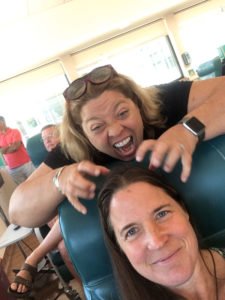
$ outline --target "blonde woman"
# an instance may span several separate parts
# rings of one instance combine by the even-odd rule
[[[188,82],[173,82],[155,87],[143,88],[137,85],[134,81],[119,73],[109,64],[95,69],[89,73],[71,83],[64,93],[65,99],[65,112],[61,130],[61,136],[62,148],[58,147],[32,175],[28,180],[16,189],[11,199],[10,206],[11,221],[25,226],[36,226],[45,223],[57,213],[57,207],[66,197],[79,212],[86,214],[86,208],[79,201],[79,197],[91,199],[95,196],[95,184],[85,175],[96,175],[108,173],[108,169],[104,167],[105,162],[115,159],[125,161],[136,159],[140,162],[148,151],[152,151],[149,161],[149,168],[161,167],[169,173],[180,159],[182,166],[181,178],[184,183],[189,177],[191,170],[192,155],[198,143],[225,133],[225,76],[202,81]]]

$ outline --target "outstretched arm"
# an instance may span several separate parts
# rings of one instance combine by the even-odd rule
[[[84,174],[95,176],[108,172],[108,170],[104,167],[96,165],[88,161],[83,161],[66,166],[65,166],[59,178],[59,185],[62,192],[59,191],[53,183],[53,177],[59,169],[54,170],[50,168],[44,163],[39,166],[26,181],[20,184],[15,190],[10,200],[9,213],[10,219],[12,223],[28,227],[36,227],[46,223],[56,215],[57,211],[57,207],[66,197],[77,210],[83,213],[86,213],[86,208],[79,202],[78,197],[89,199],[93,199],[95,192],[95,184],[84,178]]]
[[[198,138],[194,135],[181,124],[177,124],[166,131],[156,140],[147,140],[142,143],[136,153],[136,158],[138,161],[142,160],[146,152],[150,150],[152,151],[150,162],[150,167],[158,167],[162,165],[166,172],[171,172],[178,160],[181,159],[183,170],[182,168],[181,180],[185,182],[188,178],[191,171],[192,155],[198,142]],[[225,76],[215,78],[193,82],[189,96],[188,103],[188,112],[186,116],[191,117],[195,117],[205,125],[205,140],[207,140],[225,133]]]
[[[42,225],[47,223],[50,219],[56,215],[56,211],[57,205],[63,200],[63,195],[60,195],[52,186],[52,178],[55,171],[48,167],[46,164],[42,163],[31,175],[28,179],[16,187],[11,197],[9,207],[9,211],[10,221],[15,224],[28,227],[34,227]]]
[[[194,82],[191,89],[188,104],[188,115],[197,117],[201,121],[205,124],[206,128],[205,133],[205,141],[219,135],[225,133],[225,76],[210,79],[206,80],[202,80]]]

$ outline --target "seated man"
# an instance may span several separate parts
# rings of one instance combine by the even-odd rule
[[[48,152],[52,151],[59,143],[60,142],[59,131],[57,125],[53,124],[49,124],[45,126],[41,129],[41,134],[43,142],[45,147]]]
[[[53,218],[48,224],[51,229],[48,234],[39,246],[27,257],[23,266],[19,272],[16,276],[13,283],[9,286],[9,293],[17,297],[26,297],[30,294],[32,287],[32,283],[34,279],[35,275],[37,271],[37,265],[43,258],[47,253],[56,248],[58,249],[66,265],[74,278],[79,278],[75,271],[68,255],[64,242],[62,238],[58,220],[58,217]],[[48,152],[52,151],[59,143],[59,131],[57,125],[49,124],[42,128],[41,133],[42,139],[45,146]]]

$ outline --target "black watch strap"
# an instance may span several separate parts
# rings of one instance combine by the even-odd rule
[[[197,137],[199,142],[203,141],[205,137],[205,125],[195,117],[184,117],[179,123],[181,124],[194,135]]]

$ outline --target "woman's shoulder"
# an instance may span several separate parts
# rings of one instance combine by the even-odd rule
[[[163,95],[168,96],[172,96],[176,95],[176,97],[182,96],[185,94],[189,94],[193,81],[180,81],[176,80],[171,82],[157,85],[156,87],[160,92]]]
[[[157,85],[156,87],[159,91],[160,100],[162,105],[162,115],[167,117],[166,128],[168,128],[174,125],[187,114],[189,97],[190,92],[192,84],[192,82],[190,81],[171,81],[173,82]]]
[[[210,249],[218,253],[223,257],[225,258],[225,248],[212,248]]]
[[[47,156],[44,162],[45,164],[53,169],[55,169],[61,167],[65,165],[69,165],[75,162],[75,161],[70,158],[66,156],[61,147],[59,143]]]

